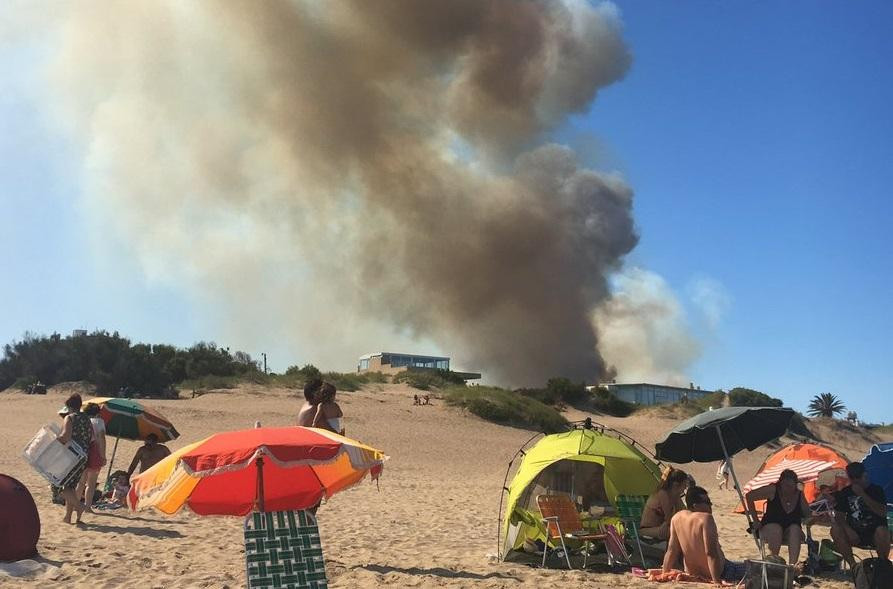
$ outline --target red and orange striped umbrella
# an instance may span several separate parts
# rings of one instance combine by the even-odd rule
[[[254,510],[273,511],[307,509],[343,490],[358,483],[368,474],[374,479],[380,475],[386,456],[380,451],[326,430],[294,426],[281,428],[257,428],[216,434],[178,450],[132,480],[127,502],[132,510],[153,507],[167,514],[173,514],[185,507],[200,515],[244,515]]]

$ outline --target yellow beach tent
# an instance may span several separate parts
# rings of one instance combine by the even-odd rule
[[[507,490],[508,498],[502,521],[502,560],[510,559],[522,549],[525,543],[545,539],[544,530],[536,503],[536,496],[546,493],[565,493],[585,506],[589,503],[606,502],[616,507],[617,495],[650,495],[656,488],[660,479],[660,467],[631,443],[598,430],[582,428],[567,432],[545,436],[527,451]]]

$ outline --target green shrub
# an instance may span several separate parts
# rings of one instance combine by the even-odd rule
[[[305,382],[314,378],[322,378],[322,372],[312,364],[307,364],[300,368],[295,365],[288,367],[285,374],[289,376],[293,376],[301,378]]]
[[[432,388],[445,388],[460,385],[464,386],[465,380],[460,376],[452,371],[444,370],[406,370],[395,375],[393,379],[393,383],[405,383],[414,388],[422,390],[429,390]]]
[[[517,393],[536,400],[546,405],[554,406],[559,404],[562,401],[560,395],[554,390],[543,388],[521,388],[514,391]]]
[[[783,406],[783,402],[779,399],[771,397],[761,392],[754,390],[740,387],[736,387],[729,391],[730,406],[767,407],[779,407]]]
[[[36,383],[38,380],[36,376],[24,376],[15,380],[11,386],[14,388],[21,390],[27,390],[29,386]]]
[[[552,396],[556,396],[566,403],[571,404],[579,403],[585,401],[589,396],[584,383],[574,383],[566,378],[552,378],[547,381],[546,389]]]
[[[716,408],[722,407],[725,401],[725,393],[718,391],[696,399],[690,400],[689,403],[694,404],[701,412],[706,411],[711,407]]]
[[[569,427],[566,419],[555,409],[532,398],[515,392],[493,387],[478,386],[474,387],[455,386],[446,390],[444,397],[448,404],[463,408],[483,419],[496,423],[551,433],[564,431]]]
[[[611,416],[621,417],[625,417],[634,412],[637,408],[635,404],[624,401],[618,398],[611,392],[605,388],[596,387],[592,394],[591,401],[593,406],[596,410]]]

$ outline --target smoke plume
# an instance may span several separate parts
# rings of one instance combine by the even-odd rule
[[[572,114],[586,111],[600,89],[622,78],[631,63],[614,6],[571,0],[332,1],[120,2],[79,2],[59,17],[51,74],[57,116],[81,142],[85,155],[85,197],[92,215],[137,257],[148,276],[188,285],[200,299],[221,307],[234,331],[288,336],[322,362],[350,363],[358,353],[392,346],[386,336],[432,341],[466,367],[480,369],[504,384],[539,384],[554,374],[592,381],[607,374],[591,317],[610,296],[607,279],[636,244],[631,191],[619,178],[583,168],[570,149],[546,142],[547,135]]]

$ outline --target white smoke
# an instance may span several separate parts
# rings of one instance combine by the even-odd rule
[[[615,277],[614,295],[595,312],[594,319],[600,337],[599,346],[605,360],[615,371],[619,382],[649,382],[685,386],[689,383],[687,371],[700,354],[700,348],[696,340],[691,336],[684,309],[665,280],[655,273],[638,268],[628,268]]]

